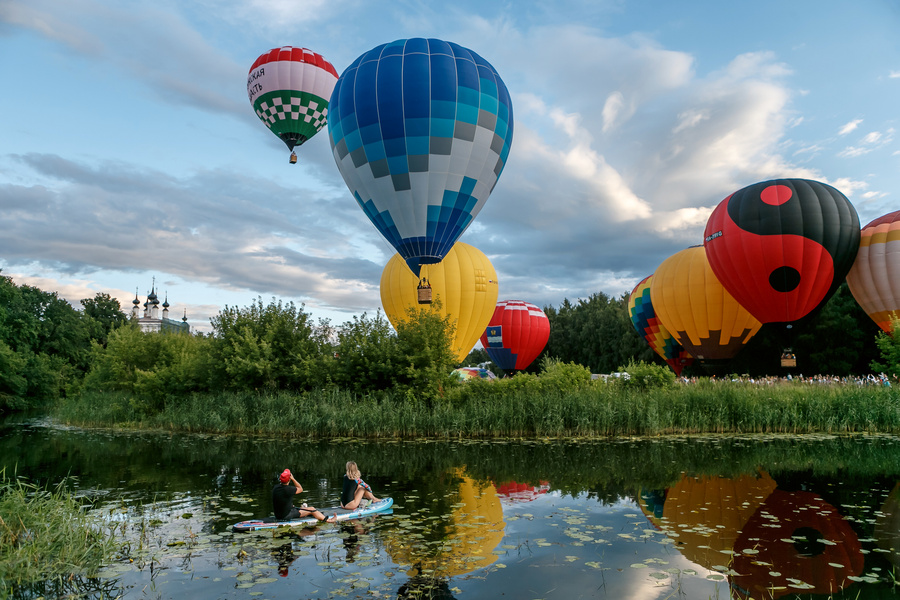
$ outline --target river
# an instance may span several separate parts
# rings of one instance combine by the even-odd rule
[[[122,553],[94,579],[75,578],[68,589],[88,598],[536,598],[637,598],[789,598],[798,597],[869,598],[896,597],[895,573],[900,561],[900,438],[893,436],[707,436],[596,440],[524,440],[394,441],[281,439],[85,429],[61,426],[46,419],[12,418],[0,425],[0,468],[51,489],[62,483],[92,503],[92,510],[122,533]],[[377,495],[394,498],[393,512],[351,522],[291,531],[231,532],[233,523],[271,514],[271,490],[280,471],[289,467],[305,489],[300,501],[323,507],[336,503],[346,460],[355,460]],[[20,598],[36,597],[33,590],[20,590]]]

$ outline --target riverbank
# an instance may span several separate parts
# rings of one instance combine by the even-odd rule
[[[263,394],[239,393],[174,397],[148,403],[157,408],[148,411],[146,402],[118,393],[90,393],[61,402],[53,411],[54,418],[73,425],[155,429],[181,431],[277,435],[289,437],[430,438],[511,438],[644,436],[715,433],[900,433],[900,393],[891,387],[832,384],[782,383],[768,385],[704,380],[694,384],[644,389],[598,382],[570,389],[560,386],[527,387],[475,381],[448,391],[447,398],[431,404],[393,395],[361,396],[334,389],[301,394],[279,393]]]
[[[112,558],[117,547],[115,526],[85,512],[84,502],[67,489],[64,481],[51,491],[17,477],[9,479],[4,469],[0,474],[0,597],[6,598],[14,589],[26,593],[30,592],[32,597],[67,597],[74,589],[86,589],[85,581],[95,577],[100,567]]]

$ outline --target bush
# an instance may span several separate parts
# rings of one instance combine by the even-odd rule
[[[553,389],[560,391],[575,390],[589,386],[591,382],[591,372],[588,368],[573,362],[565,363],[556,358],[544,357],[541,362],[541,371],[539,378],[543,388],[547,390]]]
[[[620,367],[618,371],[623,371],[629,375],[628,377],[616,378],[615,384],[627,389],[636,389],[642,391],[652,389],[669,388],[675,385],[676,378],[674,373],[666,366],[655,364],[646,363],[642,361],[636,362],[630,361],[628,365],[624,367]]]

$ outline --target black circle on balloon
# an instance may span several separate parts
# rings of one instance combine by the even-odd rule
[[[791,537],[795,549],[801,556],[811,557],[820,555],[825,551],[826,545],[823,541],[824,537],[822,533],[811,527],[801,527],[796,530]]]
[[[801,278],[800,272],[790,266],[782,266],[772,271],[769,276],[769,283],[772,288],[779,292],[791,292],[799,286]]]

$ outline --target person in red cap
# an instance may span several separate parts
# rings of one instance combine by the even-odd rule
[[[289,469],[285,469],[279,477],[280,483],[275,485],[272,492],[272,498],[275,517],[280,521],[304,518],[311,516],[320,521],[335,522],[336,516],[328,518],[321,512],[314,507],[307,506],[299,507],[293,507],[293,496],[301,493],[303,489],[299,482],[295,479]]]

